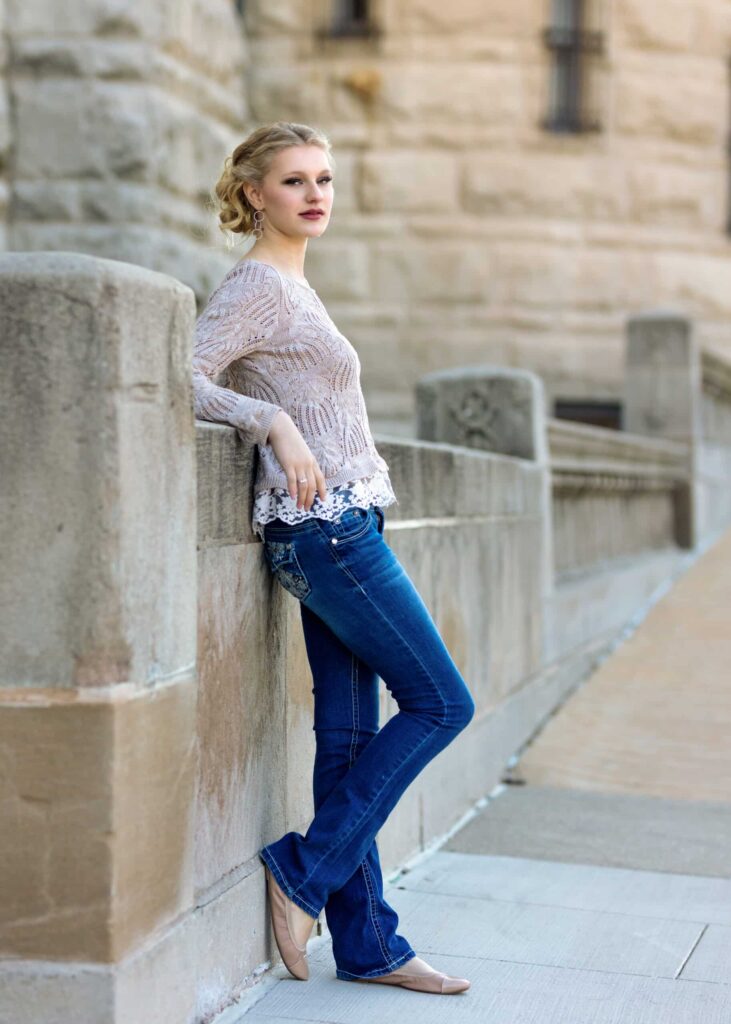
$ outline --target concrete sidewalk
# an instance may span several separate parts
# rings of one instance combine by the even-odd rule
[[[471,988],[463,993],[444,996],[337,980],[328,940],[324,937],[310,941],[311,977],[306,983],[294,980],[280,964],[221,1023],[278,1024],[295,1020],[368,1024],[377,1021],[421,1024],[472,1021],[491,1024],[727,1024],[731,1019],[731,880],[509,856],[468,854],[440,850],[387,888],[387,898],[400,915],[400,931],[407,936],[418,953],[439,969],[471,979]]]
[[[385,893],[400,916],[400,929],[422,957],[439,969],[472,980],[468,992],[444,996],[337,980],[327,935],[309,941],[311,976],[307,983],[294,980],[280,964],[215,1024],[281,1024],[295,1020],[354,1024],[471,1021],[487,1024],[729,1024],[731,1017],[731,534],[730,530],[689,568],[626,640],[548,722],[507,776],[513,784],[500,786],[439,849],[389,881]]]

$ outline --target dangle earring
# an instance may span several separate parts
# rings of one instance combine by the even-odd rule
[[[254,224],[253,235],[257,240],[261,238],[263,234],[263,228],[262,226],[264,218],[263,211],[257,210],[254,213]]]

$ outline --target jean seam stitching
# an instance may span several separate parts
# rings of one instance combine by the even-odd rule
[[[349,764],[351,768],[355,760],[355,756],[359,734],[359,701],[358,696],[359,658],[351,651],[351,696],[352,724],[351,744],[349,755]],[[366,859],[361,865],[368,897],[369,915],[382,955],[386,963],[390,963],[387,945],[378,918],[373,880]]]
[[[318,861],[314,864],[307,876],[302,881],[299,888],[293,892],[298,893],[300,888],[310,879],[323,859],[335,850],[339,849],[350,837],[368,815],[370,809],[366,808],[349,832],[322,854]],[[398,770],[414,755],[441,726],[435,724],[427,735],[410,751],[406,755],[384,782],[374,797],[373,803],[381,794]],[[372,806],[370,812],[372,813]]]
[[[384,959],[389,966],[391,966],[391,959],[389,955],[386,941],[382,931],[376,910],[376,904],[375,891],[373,885],[373,881],[367,861],[364,860],[361,865],[363,872],[369,899],[369,910],[371,919]]]
[[[358,657],[351,651],[351,701],[352,723],[351,743],[349,753],[349,767],[352,767],[355,759],[353,754],[357,748],[357,743],[359,732],[359,721],[358,684]]]
[[[408,642],[397,628],[382,613],[377,605],[359,582],[355,581],[358,587],[375,610],[376,614],[393,628],[396,634],[405,644],[423,670],[442,700],[444,708],[444,714],[442,720],[436,724],[414,749],[410,751],[389,776],[373,799],[372,804],[380,795],[396,773],[421,747],[437,730],[446,724],[447,712],[447,704],[441,696],[438,685]],[[347,835],[341,836],[337,843],[324,852],[305,878],[300,882],[300,887],[308,881],[324,858],[343,845],[360,825],[368,813],[366,809]],[[346,569],[333,551],[335,559],[343,570],[347,573]]]
[[[332,554],[339,567],[345,572],[361,591],[383,621],[393,628],[399,639],[403,642],[422,669],[442,702],[444,709],[444,715],[438,724],[442,726],[447,724],[447,714],[448,706],[441,694],[438,684],[422,661],[417,653],[411,646],[408,641],[392,622],[383,615],[378,606],[371,598],[363,586],[350,572],[338,557],[337,553],[333,550]]]

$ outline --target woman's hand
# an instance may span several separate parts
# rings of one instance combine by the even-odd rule
[[[317,491],[322,501],[326,500],[327,492],[325,478],[315,458],[296,425],[286,411],[280,410],[272,422],[268,438],[268,442],[287,477],[287,484],[290,497],[297,500],[297,508],[305,507],[309,511]]]

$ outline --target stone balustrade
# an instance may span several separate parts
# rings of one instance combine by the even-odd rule
[[[551,418],[547,423],[553,501],[552,510],[554,529],[554,570],[558,578],[565,573],[595,567],[601,562],[682,543],[684,535],[684,494],[687,475],[687,446],[682,443],[644,437],[573,422]]]

